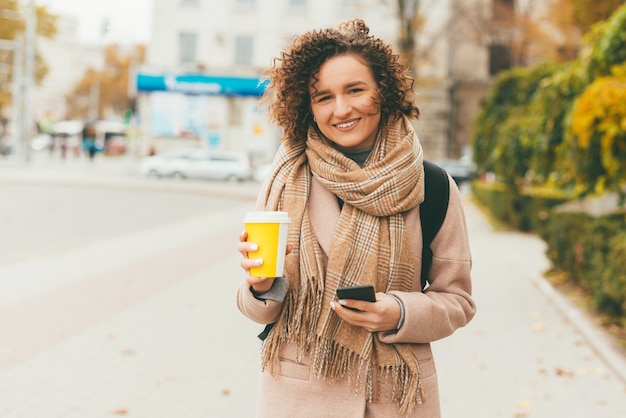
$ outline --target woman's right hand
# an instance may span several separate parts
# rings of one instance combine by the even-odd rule
[[[255,277],[250,275],[250,268],[260,266],[263,264],[263,260],[258,258],[252,259],[248,257],[248,253],[256,251],[258,249],[258,245],[247,241],[248,235],[246,231],[243,231],[239,237],[239,241],[237,248],[244,258],[243,259],[240,264],[246,275],[246,281],[251,286],[255,293],[260,294],[264,293],[270,290],[276,277],[270,277],[266,278],[260,277]],[[286,255],[290,253],[293,248],[291,244],[286,244]]]
[[[243,259],[240,264],[244,271],[246,276],[245,279],[247,282],[258,295],[269,291],[273,284],[275,278],[268,278],[254,277],[250,275],[250,268],[260,266],[263,264],[263,260],[258,258],[249,258],[247,253],[256,251],[258,249],[258,245],[247,241],[248,236],[246,231],[243,231],[240,235],[237,248],[244,258]]]

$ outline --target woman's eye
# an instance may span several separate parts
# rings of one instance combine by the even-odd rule
[[[317,101],[320,102],[326,101],[330,99],[330,96],[321,96],[319,97],[318,97]]]
[[[354,94],[362,92],[364,90],[361,88],[354,88],[349,91],[351,93],[349,94]]]

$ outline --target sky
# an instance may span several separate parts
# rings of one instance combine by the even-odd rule
[[[152,13],[152,0],[35,0],[36,4],[47,7],[48,11],[58,15],[75,16],[78,20],[78,40],[85,43],[116,43],[125,44],[148,43],[150,36]],[[109,22],[107,33],[101,38],[101,30],[103,23],[107,18]]]

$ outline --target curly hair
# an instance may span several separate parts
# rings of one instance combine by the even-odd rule
[[[335,56],[351,53],[360,56],[370,67],[379,90],[380,98],[381,121],[387,121],[390,116],[403,114],[416,120],[419,116],[419,110],[416,105],[413,89],[414,79],[408,70],[400,61],[399,55],[393,52],[389,44],[369,34],[369,29],[361,18],[342,23],[337,27],[311,31],[294,38],[292,44],[283,50],[279,56],[273,60],[273,64],[265,73],[268,83],[261,103],[268,104],[268,115],[270,120],[283,129],[283,140],[306,141],[307,132],[313,121],[309,89],[309,83],[327,60]]]

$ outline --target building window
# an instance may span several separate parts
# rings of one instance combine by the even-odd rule
[[[307,8],[307,0],[289,0],[288,3],[288,10],[291,12],[301,14],[306,12]]]
[[[509,21],[513,19],[515,15],[515,0],[493,0],[493,14],[494,20],[501,21]]]
[[[489,73],[492,77],[502,71],[512,68],[512,60],[511,47],[504,45],[490,45],[489,48]]]
[[[197,60],[197,33],[183,32],[179,36],[179,41],[180,63],[183,64],[195,64]]]
[[[235,65],[252,65],[253,39],[251,36],[237,36],[235,42]]]

